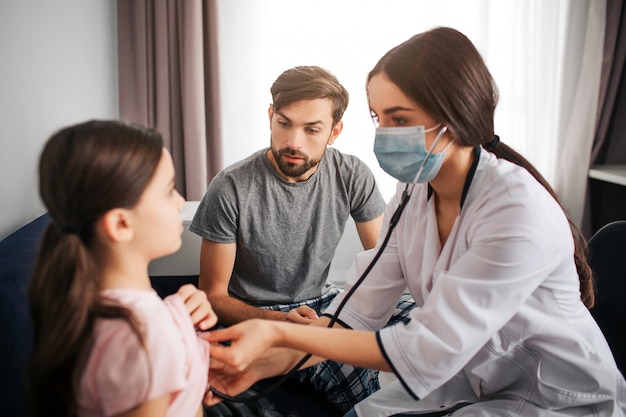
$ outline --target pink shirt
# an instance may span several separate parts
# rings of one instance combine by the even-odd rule
[[[207,387],[209,359],[209,344],[198,337],[182,299],[176,293],[162,300],[154,291],[114,289],[102,291],[103,295],[118,302],[132,310],[141,324],[148,354],[129,325],[123,320],[99,319],[94,326],[94,344],[90,347],[77,390],[80,417],[111,416],[131,409],[147,401],[168,394],[174,394],[166,416],[179,417],[194,416],[200,406]]]

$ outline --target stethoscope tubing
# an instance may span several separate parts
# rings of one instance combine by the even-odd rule
[[[369,274],[378,261],[387,245],[393,231],[399,222],[401,215],[409,200],[415,185],[415,181],[419,178],[427,161],[431,156],[436,145],[439,140],[448,129],[445,125],[438,134],[421,164],[413,182],[410,184],[406,184],[401,200],[390,220],[387,233],[376,254],[359,278],[346,294],[340,303],[327,326],[329,328],[333,327],[347,302]],[[312,354],[308,353],[285,374],[268,387],[259,393],[246,396],[241,395],[235,396],[230,396],[211,387],[210,390],[213,394],[225,400],[236,402],[245,403],[257,400],[264,397],[275,390],[292,376],[311,358]]]

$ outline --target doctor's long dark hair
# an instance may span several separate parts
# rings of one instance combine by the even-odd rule
[[[43,234],[28,295],[34,331],[34,349],[26,376],[29,416],[76,416],[76,396],[74,385],[80,376],[79,362],[82,353],[88,347],[95,319],[99,317],[124,319],[129,323],[143,344],[143,337],[132,312],[125,308],[109,304],[99,296],[99,275],[94,262],[96,242],[94,223],[110,209],[121,207],[131,208],[135,205],[153,176],[162,154],[163,140],[158,132],[116,121],[92,121],[62,129],[52,136],[45,145],[39,160],[39,179],[40,195],[52,219]]]
[[[414,36],[405,42],[390,50],[376,65],[368,76],[368,83],[372,76],[382,72],[410,98],[435,119],[446,125],[457,142],[464,146],[483,146],[497,156],[525,168],[551,195],[560,204],[555,192],[534,166],[527,159],[500,141],[494,134],[494,114],[498,99],[497,87],[480,54],[468,38],[461,33],[451,28],[440,27]],[[590,308],[594,305],[595,299],[592,272],[587,260],[587,247],[586,240],[561,205],[569,221],[575,244],[574,258],[579,276],[581,297],[586,306]]]

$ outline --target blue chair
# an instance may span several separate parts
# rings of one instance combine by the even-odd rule
[[[589,260],[596,283],[596,305],[591,309],[591,313],[603,332],[615,357],[618,367],[622,373],[626,376],[626,220],[620,220],[609,223],[596,232],[588,242],[589,254]]]

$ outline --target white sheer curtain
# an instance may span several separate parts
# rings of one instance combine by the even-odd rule
[[[504,141],[527,157],[554,186],[576,222],[580,222],[596,107],[604,29],[605,0],[388,0],[318,0],[313,3],[288,0],[219,0],[218,7],[219,55],[222,99],[223,161],[228,165],[269,144],[269,127],[266,110],[271,100],[269,89],[275,78],[284,70],[298,65],[319,65],[332,71],[350,92],[351,100],[344,118],[344,131],[334,146],[342,151],[360,156],[372,169],[386,199],[393,193],[395,181],[379,168],[372,151],[374,130],[369,115],[365,92],[365,77],[376,62],[387,50],[417,33],[438,26],[454,27],[467,35],[481,52],[495,79],[500,92],[500,101],[496,113],[496,132]]]
[[[580,227],[582,223],[587,179],[596,120],[603,53],[606,13],[606,0],[591,0],[591,2],[572,2],[568,22],[565,52],[563,56],[563,68],[562,89],[559,99],[559,121],[555,155],[553,164],[554,170],[554,187],[572,218]]]

